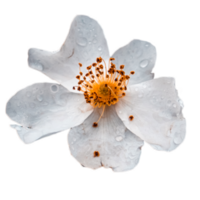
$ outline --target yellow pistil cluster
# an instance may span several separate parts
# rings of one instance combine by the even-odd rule
[[[93,124],[93,128],[98,126],[98,122],[103,115],[105,108],[106,105],[110,106],[115,104],[119,101],[119,97],[120,99],[126,95],[125,91],[127,90],[127,86],[130,78],[130,75],[132,75],[136,72],[132,71],[131,71],[129,75],[126,75],[124,70],[124,65],[120,65],[120,69],[116,69],[116,68],[115,64],[111,62],[116,59],[110,58],[108,66],[108,69],[104,60],[100,57],[96,59],[96,62],[91,65],[87,67],[87,72],[84,76],[81,70],[82,65],[83,64],[79,63],[79,73],[80,74],[75,77],[79,80],[78,82],[78,86],[73,87],[74,91],[76,89],[83,92],[85,97],[86,103],[87,103],[91,104],[95,109],[95,107],[99,107],[99,108],[103,106],[103,111],[98,121]]]

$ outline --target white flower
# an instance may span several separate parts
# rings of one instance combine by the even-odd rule
[[[21,139],[26,143],[31,143],[43,137],[71,128],[68,137],[69,144],[72,155],[84,166],[96,169],[102,166],[111,168],[115,171],[122,171],[129,170],[135,167],[139,160],[144,140],[157,150],[171,151],[176,148],[183,140],[185,136],[185,120],[182,114],[183,103],[179,98],[176,91],[173,78],[163,78],[153,79],[154,75],[151,72],[154,66],[156,58],[156,50],[154,46],[148,42],[137,40],[133,40],[127,45],[116,51],[110,59],[107,43],[100,25],[94,20],[86,16],[77,16],[72,23],[67,39],[61,48],[59,52],[53,53],[36,49],[30,49],[28,62],[30,67],[40,71],[51,78],[59,82],[61,84],[47,83],[37,83],[26,88],[20,91],[10,99],[7,105],[6,111],[10,118],[21,125],[12,125],[17,131]],[[71,90],[74,87],[79,90]],[[88,74],[84,75],[88,69]]]

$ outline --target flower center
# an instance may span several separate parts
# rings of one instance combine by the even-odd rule
[[[126,95],[125,91],[127,90],[127,86],[130,78],[130,75],[132,75],[136,72],[132,71],[131,71],[129,75],[126,75],[124,70],[124,65],[120,65],[120,69],[118,70],[117,71],[115,64],[111,62],[116,59],[110,57],[109,61],[108,68],[104,60],[100,57],[96,59],[96,63],[94,63],[90,66],[87,67],[88,72],[84,76],[82,71],[81,70],[82,65],[83,64],[79,63],[79,73],[80,74],[75,77],[79,80],[78,83],[79,86],[75,86],[73,87],[74,91],[76,89],[83,92],[85,97],[86,103],[87,103],[91,104],[95,109],[95,107],[99,107],[99,108],[103,106],[103,110],[102,114],[100,118],[104,115],[103,114],[106,105],[110,106],[116,104],[119,100],[121,98],[125,96]],[[92,125],[95,127],[97,127],[100,119]]]

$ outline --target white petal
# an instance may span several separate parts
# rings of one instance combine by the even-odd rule
[[[129,83],[129,85],[140,83],[154,78],[154,74],[151,73],[156,61],[156,48],[151,44],[147,42],[139,40],[133,40],[127,45],[119,49],[114,53],[112,57],[114,57],[116,61],[113,61],[116,65],[118,67],[123,64],[125,67],[124,69],[127,75],[131,72],[129,71],[135,71],[135,74],[131,76]]]
[[[110,59],[109,58],[109,53],[106,40],[104,36],[103,31],[99,24],[94,20],[86,16],[77,16],[73,21],[67,38],[60,51],[55,53],[43,51],[38,49],[30,49],[28,54],[29,54],[28,62],[30,67],[40,71],[51,78],[57,81],[70,90],[71,90],[73,86],[77,85],[77,79],[74,78],[79,74],[79,67],[78,63],[83,63],[82,71],[86,70],[86,67],[90,65],[96,61],[96,58],[100,56],[106,60]]]
[[[74,157],[84,166],[89,167],[95,169],[103,165],[106,168],[110,167],[115,171],[122,171],[129,170],[135,167],[139,161],[140,156],[141,152],[141,148],[143,145],[143,141],[136,136],[127,129],[117,115],[113,106],[109,107],[106,107],[105,112],[98,125],[95,129],[93,126],[93,122],[97,121],[101,113],[102,109],[95,109],[93,113],[80,125],[71,129],[69,133],[68,140],[71,152]],[[94,152],[99,152],[99,156],[94,157]]]
[[[138,136],[142,139],[150,144],[155,148],[159,150],[165,150],[170,151],[176,148],[183,140],[185,136],[185,128],[186,124],[185,120],[182,115],[182,105],[176,91],[173,78],[160,78],[145,82],[141,84],[133,85],[129,87],[129,91],[127,91],[126,96],[119,101],[116,105],[116,110],[118,115],[124,123],[129,130]],[[133,115],[134,117],[133,121],[128,120],[130,115]]]
[[[91,113],[93,109],[93,107],[85,103],[84,95],[69,92],[67,89],[60,85],[52,83],[38,83],[21,90],[8,101],[6,109],[6,112],[11,119],[22,125],[23,126],[13,125],[11,126],[16,129],[21,139],[26,143],[30,143],[35,141],[42,137],[76,126],[83,122]]]

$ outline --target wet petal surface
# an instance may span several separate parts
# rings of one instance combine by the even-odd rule
[[[65,130],[78,125],[84,121],[91,113],[93,109],[89,104],[86,104],[83,95],[72,93],[62,86],[57,84],[51,83],[38,83],[25,88],[21,90],[8,101],[6,109],[6,112],[11,119],[22,125],[23,126],[15,125],[11,126],[16,129],[21,139],[26,143],[30,143],[41,138],[63,130]]]
[[[122,171],[129,170],[135,167],[139,161],[140,156],[141,152],[141,148],[143,145],[143,141],[136,136],[127,129],[117,115],[113,106],[107,107],[103,116],[98,124],[98,127],[95,128],[92,126],[93,122],[97,121],[101,113],[102,109],[96,108],[92,114],[80,125],[71,129],[69,133],[68,140],[70,148],[72,154],[83,166],[88,167],[95,169],[102,166],[111,168],[115,171]]]
[[[78,63],[83,63],[83,73],[87,66],[88,66],[95,62],[96,58],[100,56],[107,60],[109,59],[109,53],[106,40],[102,29],[98,23],[94,20],[86,16],[76,16],[71,25],[69,33],[66,40],[61,48],[59,52],[54,53],[41,50],[37,49],[30,49],[28,54],[29,54],[28,62],[30,67],[40,71],[51,78],[57,81],[70,90],[72,90],[73,85],[77,85],[77,81],[75,77],[79,72],[79,67]]]
[[[126,95],[115,107],[118,115],[124,123],[129,130],[145,141],[152,145],[155,149],[159,150],[163,150],[170,151],[176,148],[184,140],[186,124],[185,120],[182,115],[183,104],[179,97],[175,88],[174,78],[160,78],[145,82],[141,84],[133,85],[129,87],[129,91],[127,91]],[[131,121],[130,119],[131,114],[135,118]]]
[[[117,65],[115,66],[125,65],[124,71],[125,71],[127,75],[130,71],[135,71],[135,73],[133,77],[132,75],[129,81],[129,85],[140,83],[154,78],[154,74],[151,73],[156,61],[156,50],[154,46],[148,42],[143,41],[139,40],[134,40],[130,42],[130,43],[123,47],[119,49],[114,53],[112,57],[116,59],[113,62]]]

